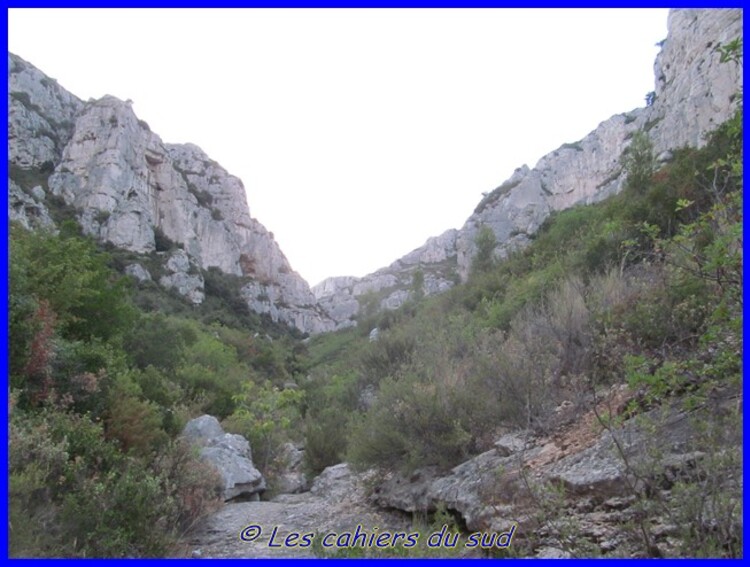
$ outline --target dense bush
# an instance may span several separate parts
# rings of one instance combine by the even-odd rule
[[[335,375],[321,379],[311,377],[302,385],[305,393],[303,408],[304,418],[305,458],[305,467],[310,474],[319,474],[324,468],[340,463],[345,459],[348,437],[348,420],[350,415],[360,407],[360,394],[356,373],[349,371],[348,373]]]
[[[178,443],[164,449],[158,459],[151,463],[124,455],[115,444],[108,441],[101,423],[94,423],[86,416],[52,410],[30,415],[14,408],[10,427],[10,494],[11,556],[119,557],[162,556],[171,552],[177,536],[217,503],[218,478]]]
[[[291,429],[300,430],[300,406],[304,396],[303,392],[295,389],[281,389],[272,385],[268,382],[257,384],[251,381],[245,381],[240,390],[233,398],[236,408],[225,422],[227,430],[242,435],[249,440],[252,448],[254,461],[261,471],[268,472],[270,466],[284,441],[288,440]]]
[[[165,293],[155,294],[154,312],[143,313],[131,302],[129,283],[110,268],[111,263],[122,268],[132,259],[121,253],[116,262],[70,224],[56,234],[32,233],[13,225],[11,234],[10,361],[11,412],[10,443],[10,555],[40,557],[135,557],[175,555],[177,540],[219,502],[220,482],[213,469],[197,460],[192,450],[175,439],[188,419],[207,412],[222,418],[247,408],[243,398],[234,399],[244,383],[287,380],[299,370],[298,356],[305,350],[291,346],[276,327],[267,330],[280,340],[216,324],[206,325],[186,317],[179,307],[172,316],[158,311],[176,304],[164,301]],[[277,426],[280,416],[273,412],[263,417],[263,437],[255,437],[261,460],[286,438],[278,434],[288,430]],[[251,402],[253,416],[258,405],[269,400],[264,396]],[[274,392],[269,385],[260,391]]]

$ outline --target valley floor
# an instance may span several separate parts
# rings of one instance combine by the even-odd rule
[[[196,531],[186,545],[186,554],[203,558],[311,558],[319,555],[321,548],[311,544],[315,539],[320,540],[331,532],[339,535],[356,530],[358,525],[369,533],[376,529],[381,533],[387,530],[409,532],[411,521],[405,515],[376,508],[367,503],[364,488],[347,470],[345,474],[335,479],[336,483],[309,493],[280,495],[270,501],[230,503],[208,518]],[[243,541],[240,536],[248,526],[258,526],[261,532],[254,541]],[[259,532],[251,529],[245,532],[245,538],[250,539]],[[304,539],[305,534],[313,534],[308,541]],[[301,534],[299,539],[294,538],[293,533]],[[288,546],[284,543],[291,536]]]

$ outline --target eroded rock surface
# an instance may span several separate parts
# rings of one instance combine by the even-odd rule
[[[546,437],[534,437],[521,432],[499,440],[499,446],[477,456],[444,473],[434,468],[421,469],[409,475],[390,473],[374,488],[373,501],[383,507],[424,514],[443,507],[459,514],[469,531],[502,530],[517,522],[519,540],[537,536],[540,523],[548,530],[546,543],[535,552],[540,558],[566,538],[555,528],[561,525],[576,526],[581,532],[574,547],[579,550],[589,548],[594,555],[606,553],[616,556],[629,556],[631,551],[622,526],[637,514],[636,504],[661,502],[662,508],[673,497],[669,490],[680,480],[695,482],[701,477],[694,472],[710,452],[727,455],[741,448],[741,432],[728,429],[720,435],[718,445],[699,445],[696,441],[709,411],[714,416],[732,411],[733,401],[728,398],[696,412],[686,411],[679,401],[648,411],[611,428],[600,425],[598,416],[625,400],[628,390],[621,388],[611,392],[608,398],[569,425]],[[661,545],[669,546],[670,529],[653,530],[653,540]],[[727,490],[726,497],[737,499],[735,509],[739,511],[739,491]],[[552,507],[544,518],[539,517],[545,506]],[[665,511],[664,523],[668,526],[670,519]],[[561,492],[549,491],[558,486]]]
[[[187,543],[192,556],[207,558],[238,558],[317,557],[312,546],[307,547],[278,545],[291,533],[310,534],[320,538],[331,532],[338,534],[354,530],[358,524],[367,529],[411,531],[411,521],[403,515],[376,508],[368,500],[368,479],[373,473],[353,473],[345,463],[324,470],[314,483],[311,491],[300,494],[286,494],[278,496],[271,501],[234,503],[225,505],[223,509],[205,521]],[[242,541],[238,535],[249,525],[261,526],[262,534],[252,542]],[[272,541],[273,528],[279,526]]]

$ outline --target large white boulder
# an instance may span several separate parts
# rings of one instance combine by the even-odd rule
[[[224,501],[231,500],[238,497],[249,497],[255,499],[266,489],[266,483],[264,477],[254,466],[249,442],[241,435],[225,433],[215,416],[204,415],[187,422],[182,434],[185,439],[195,446],[200,447],[200,454],[201,458],[215,467],[221,476],[224,484]]]

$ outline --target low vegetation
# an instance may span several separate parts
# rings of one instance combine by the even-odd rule
[[[278,408],[300,403],[279,390],[299,373],[299,343],[276,328],[264,327],[261,320],[233,313],[225,292],[233,286],[215,273],[207,277],[209,301],[197,319],[188,304],[148,283],[139,288],[112,268],[122,264],[80,233],[80,228],[68,220],[57,234],[27,231],[18,225],[11,228],[10,331],[10,541],[11,556],[124,557],[180,555],[179,539],[198,519],[219,505],[219,480],[177,436],[188,419],[204,413],[215,414],[251,439],[260,465],[269,462],[275,448]],[[260,408],[268,413],[248,420],[248,409],[256,415]]]
[[[741,493],[739,447],[741,420],[742,224],[742,132],[740,112],[712,135],[705,148],[677,150],[671,162],[656,171],[648,139],[638,134],[622,162],[629,176],[626,190],[604,202],[552,214],[527,248],[500,262],[493,260],[491,239],[480,232],[475,263],[469,281],[437,297],[426,298],[395,313],[385,314],[378,341],[368,342],[365,329],[324,336],[310,342],[312,380],[323,401],[306,409],[316,426],[306,455],[314,471],[344,458],[358,467],[410,470],[431,465],[447,469],[491,447],[497,432],[517,428],[548,435],[558,427],[558,405],[572,403],[579,413],[592,409],[597,392],[621,383],[630,386],[633,398],[622,420],[663,404],[680,403],[685,409],[715,408],[718,400],[737,399],[737,410],[720,418],[715,411],[696,413],[694,448],[708,455],[691,478],[677,483],[677,497],[665,502],[638,494],[645,512],[632,534],[646,557],[653,551],[643,526],[660,513],[680,524],[685,543],[679,554],[736,556],[741,548]],[[718,526],[696,543],[710,516]],[[602,416],[602,426],[617,427],[613,417]],[[714,475],[712,467],[722,471],[723,482]],[[713,511],[723,510],[719,520]]]

